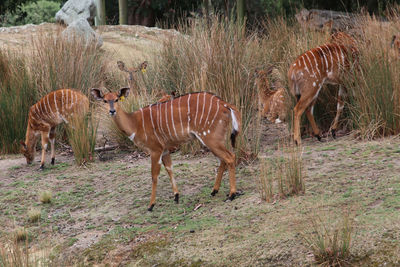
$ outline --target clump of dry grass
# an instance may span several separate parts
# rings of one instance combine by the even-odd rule
[[[41,216],[41,210],[37,208],[32,208],[28,211],[27,216],[28,214],[28,221],[33,223],[34,222],[38,222],[40,220]]]
[[[79,115],[74,116],[70,118],[67,130],[68,139],[74,153],[75,163],[79,166],[86,164],[94,160],[94,152],[96,141],[96,137],[98,126],[98,120],[94,116],[93,112],[90,112],[85,115],[77,116]]]
[[[44,204],[49,203],[52,201],[52,193],[49,191],[44,191],[39,194],[39,201]]]
[[[12,239],[0,244],[0,266],[5,267],[17,267],[40,266],[53,266],[54,264],[49,257],[50,251],[45,249],[40,253],[37,252],[37,250],[32,253],[31,249],[27,246],[29,245],[26,239],[25,242],[19,242],[14,238]]]
[[[28,233],[26,229],[22,227],[18,227],[14,232],[14,239],[19,242],[20,241],[25,241],[27,239],[28,235]]]
[[[260,162],[260,166],[259,187],[261,199],[265,200],[269,203],[274,197],[274,183],[276,186],[276,192],[280,198],[285,198],[289,196],[304,194],[305,191],[304,170],[302,159],[302,152],[301,148],[293,145],[284,145],[280,150],[280,156],[274,161],[263,159]]]
[[[303,233],[302,237],[308,247],[313,253],[315,261],[322,266],[350,266],[352,254],[351,256],[352,235],[354,231],[353,222],[347,214],[342,217],[342,221],[341,225],[330,227],[325,224],[319,217],[310,219],[310,228],[312,232],[307,234]]]
[[[260,165],[259,186],[259,190],[261,199],[267,202],[271,202],[273,198],[273,192],[274,192],[273,188],[273,184],[274,176],[273,175],[271,166],[266,159],[261,159]]]

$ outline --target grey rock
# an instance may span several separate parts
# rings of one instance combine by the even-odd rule
[[[86,19],[82,18],[77,20],[76,20],[69,25],[62,33],[63,37],[67,39],[68,40],[70,40],[74,38],[80,38],[85,44],[89,44],[93,42],[95,42],[97,47],[98,47],[102,46],[103,42],[102,38],[93,30]]]
[[[69,25],[75,21],[79,19],[85,19],[89,21],[89,23],[93,24],[96,13],[96,6],[94,0],[68,0],[64,5],[56,14],[55,18],[57,22],[62,24]]]

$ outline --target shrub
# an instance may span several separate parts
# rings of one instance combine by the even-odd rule
[[[55,22],[55,16],[56,12],[60,10],[60,4],[59,2],[43,0],[40,0],[36,2],[29,2],[20,6],[20,12],[26,15],[23,20],[23,24],[39,24],[43,22]]]
[[[19,141],[25,139],[25,132],[28,119],[29,108],[35,101],[37,93],[28,71],[29,67],[28,62],[19,55],[9,51],[0,51],[0,137],[0,153],[18,153],[20,146]]]
[[[310,218],[310,228],[313,232],[306,234],[302,233],[302,237],[308,247],[312,252],[317,263],[326,266],[345,266],[350,265],[351,257],[351,246],[352,236],[354,229],[351,220],[347,214],[342,217],[342,222],[340,226],[333,227],[329,228],[320,218]]]
[[[260,161],[261,169],[260,167],[259,184],[259,190],[261,199],[267,201],[267,202],[271,202],[273,198],[273,181],[274,179],[272,171],[271,164],[265,159],[261,159]]]

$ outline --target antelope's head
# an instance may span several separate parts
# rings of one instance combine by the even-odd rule
[[[133,79],[133,73],[135,73],[139,71],[143,72],[142,73],[146,72],[147,67],[149,62],[145,61],[138,65],[138,67],[134,68],[127,68],[124,62],[122,61],[117,61],[117,65],[120,70],[128,73],[129,75],[129,80],[132,81]]]
[[[31,164],[34,159],[34,154],[35,154],[33,150],[29,149],[29,148],[25,142],[24,141],[20,141],[21,147],[20,151],[22,155],[23,154],[26,159],[27,164]]]
[[[269,76],[274,68],[274,66],[271,66],[266,69],[256,69],[254,74],[255,76],[255,84],[258,88],[259,90],[263,89],[265,91],[270,89],[270,83],[269,85],[268,74]]]
[[[117,112],[116,113],[116,108],[118,104],[118,101],[123,100],[129,95],[130,89],[131,88],[124,87],[126,88],[122,88],[117,92],[109,92],[103,95],[103,94],[100,89],[95,88],[91,89],[91,93],[94,98],[99,101],[103,101],[103,102],[108,104],[109,106],[109,113],[111,116],[115,116]]]
[[[391,47],[394,48],[400,58],[400,35],[393,35],[391,43]]]

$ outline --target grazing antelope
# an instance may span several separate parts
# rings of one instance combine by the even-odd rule
[[[391,46],[395,51],[398,57],[400,58],[400,36],[398,35],[393,35],[391,43]]]
[[[169,150],[196,137],[205,146],[209,148],[221,161],[211,195],[215,195],[220,187],[223,173],[227,168],[229,172],[230,190],[229,199],[234,200],[236,193],[235,166],[235,154],[228,150],[225,145],[225,138],[228,131],[229,122],[232,122],[231,144],[234,148],[236,137],[239,133],[241,128],[241,115],[237,108],[214,95],[206,92],[190,93],[166,102],[156,103],[131,113],[127,113],[119,106],[118,101],[128,96],[130,88],[123,88],[117,92],[111,92],[103,95],[99,89],[93,88],[91,92],[95,99],[106,102],[109,106],[109,113],[120,130],[126,134],[135,144],[141,147],[149,153],[151,158],[152,193],[148,210],[152,211],[155,204],[157,182],[162,162],[169,176],[174,194],[175,202],[179,202],[179,193],[172,172],[172,164]]]
[[[300,131],[300,119],[305,110],[308,119],[312,127],[314,135],[321,141],[320,131],[315,122],[313,115],[313,108],[323,84],[327,83],[332,84],[339,84],[339,88],[337,104],[337,112],[331,130],[334,139],[340,114],[343,109],[344,103],[342,99],[344,92],[342,85],[343,74],[351,69],[353,62],[356,63],[358,51],[354,45],[355,41],[350,42],[351,38],[349,35],[342,33],[335,33],[330,40],[335,43],[329,43],[319,46],[308,51],[299,56],[290,67],[288,73],[289,86],[292,93],[297,99],[297,103],[294,109],[294,140],[296,144],[300,144],[301,140]]]
[[[279,123],[285,120],[287,110],[286,103],[286,90],[278,83],[279,85],[277,90],[271,90],[271,87],[269,83],[268,76],[274,68],[274,65],[265,70],[255,70],[255,83],[258,89],[259,103],[259,111],[261,116],[265,117],[272,122]]]
[[[130,89],[134,92],[138,91],[138,88],[135,88],[137,90],[134,90],[134,76],[133,73],[135,73],[139,71],[142,71],[142,73],[146,72],[146,69],[148,65],[148,63],[149,62],[145,61],[140,64],[139,64],[137,68],[128,68],[126,67],[124,62],[122,61],[117,61],[117,65],[120,70],[128,73],[129,75],[129,81]]]
[[[36,142],[39,135],[41,133],[42,153],[40,169],[44,169],[45,156],[45,152],[47,148],[48,141],[50,141],[51,147],[51,164],[54,165],[55,159],[55,151],[54,147],[55,139],[55,127],[62,122],[68,123],[68,119],[75,114],[76,115],[81,115],[87,112],[89,108],[89,101],[87,97],[78,91],[70,89],[62,89],[51,92],[42,98],[39,102],[30,107],[28,121],[26,136],[25,142],[21,141],[21,152],[25,157],[29,165],[34,159]]]

